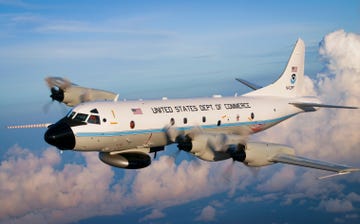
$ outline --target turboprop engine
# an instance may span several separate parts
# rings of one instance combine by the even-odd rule
[[[193,137],[186,136],[180,141],[178,141],[178,145],[179,149],[189,152],[201,159],[208,161],[217,161],[231,158],[236,161],[241,162],[248,166],[257,167],[270,165],[274,163],[272,159],[275,156],[280,154],[295,155],[294,149],[288,146],[279,144],[256,142],[249,142],[245,143],[244,139],[239,139],[239,136],[235,135],[224,135],[201,134]]]
[[[57,101],[66,105],[72,107],[83,102],[93,101],[98,100],[116,100],[118,96],[113,92],[101,90],[90,88],[79,86],[75,84],[64,78],[58,77],[47,77],[45,80],[49,88],[51,93],[50,97],[53,101]]]
[[[272,158],[275,156],[280,154],[295,155],[294,149],[288,146],[279,144],[269,143],[249,142],[245,145],[240,144],[234,145],[229,146],[226,152],[235,160],[243,163],[248,166],[255,167],[265,166],[273,164]]]

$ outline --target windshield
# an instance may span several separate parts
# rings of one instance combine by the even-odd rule
[[[99,116],[95,115],[90,115],[89,120],[88,118],[88,123],[96,124],[100,124],[100,120]]]
[[[75,113],[74,111],[70,111],[67,116],[68,118],[72,119],[74,117]]]
[[[76,114],[76,115],[73,119],[73,120],[78,121],[85,122],[86,118],[87,120],[88,115],[89,114],[80,113]]]
[[[91,114],[81,113],[77,113],[77,112],[72,110],[67,113],[66,117],[67,118],[76,122],[80,122],[92,124],[100,124],[100,116],[98,115],[98,111],[95,107],[95,109],[90,110]]]

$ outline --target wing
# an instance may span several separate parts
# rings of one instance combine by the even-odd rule
[[[272,162],[289,164],[294,165],[312,168],[318,169],[335,172],[336,174],[329,175],[327,176],[321,177],[318,179],[321,179],[338,175],[348,174],[352,172],[360,171],[360,169],[356,168],[349,167],[349,166],[332,163],[316,160],[306,158],[294,155],[292,155],[280,153],[280,154],[275,155],[271,160]]]
[[[50,96],[53,101],[57,101],[63,103],[68,106],[73,107],[80,103],[85,102],[92,101],[107,100],[116,101],[118,98],[118,94],[108,91],[91,88],[83,87],[75,84],[64,78],[58,77],[47,77],[45,80],[51,92]]]
[[[280,144],[261,142],[248,142],[246,136],[235,135],[231,134],[210,133],[206,133],[201,130],[193,130],[187,134],[173,127],[166,127],[166,133],[170,142],[177,143],[179,149],[193,154],[199,158],[208,161],[217,161],[231,158],[236,161],[241,162],[248,166],[258,167],[270,165],[276,163],[282,163],[306,167],[334,172],[336,173],[320,178],[320,179],[333,176],[347,174],[353,172],[360,171],[360,169],[338,164],[305,158],[295,155],[295,150],[291,147]]]

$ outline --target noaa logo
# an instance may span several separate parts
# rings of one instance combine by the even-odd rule
[[[295,84],[296,80],[296,74],[292,74],[291,77],[290,82],[291,84]]]

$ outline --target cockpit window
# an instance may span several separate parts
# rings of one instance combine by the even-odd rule
[[[71,119],[72,119],[76,112],[72,111],[70,111],[72,112],[68,114],[67,117]]]
[[[89,114],[78,113],[78,115],[77,113],[74,119],[74,120],[83,122],[87,119],[88,115]]]
[[[93,109],[89,112],[94,113],[98,114],[98,110],[95,108]]]
[[[100,120],[99,116],[95,115],[90,115],[90,116],[87,122],[89,123],[96,124],[100,124]]]

